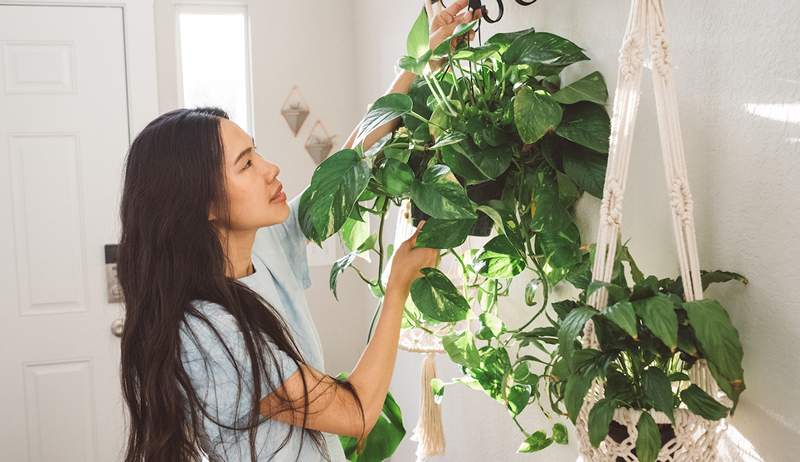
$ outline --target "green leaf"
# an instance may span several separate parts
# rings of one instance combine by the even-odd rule
[[[479,353],[475,345],[473,335],[468,329],[463,332],[452,334],[446,336],[442,338],[443,347],[452,361],[462,366],[474,369],[478,369],[481,365],[481,361]]]
[[[661,449],[661,434],[652,416],[646,412],[642,412],[637,425],[636,456],[640,462],[655,462]]]
[[[496,336],[502,332],[504,328],[502,320],[498,316],[491,312],[487,312],[480,313],[479,318],[483,325],[490,329],[493,335]]]
[[[445,384],[441,379],[437,378],[433,378],[431,381],[431,390],[435,400],[436,404],[440,404],[443,397],[444,390]]]
[[[594,405],[589,413],[588,420],[588,426],[590,442],[595,449],[605,439],[609,431],[609,426],[613,418],[614,412],[617,406],[617,401],[603,398]]]
[[[588,286],[586,290],[586,295],[587,299],[596,291],[604,287],[608,293],[609,304],[614,304],[619,301],[628,299],[629,295],[627,289],[613,283],[604,282],[597,280],[593,280]]]
[[[334,264],[333,264],[330,271],[329,282],[330,289],[337,301],[338,300],[337,289],[337,281],[340,274],[341,274],[350,266],[357,256],[357,252],[352,252],[337,260]]]
[[[420,12],[407,37],[407,55],[413,57],[418,58],[424,54],[429,48],[429,22],[426,9],[423,7]]]
[[[503,33],[498,33],[489,38],[486,42],[488,44],[496,44],[501,46],[501,52],[504,52],[511,44],[514,40],[522,36],[530,33],[535,32],[534,28],[529,28],[529,29],[511,32]]]
[[[349,436],[339,436],[346,457],[351,461],[378,461],[388,459],[396,450],[406,433],[403,423],[401,410],[391,394],[387,393],[381,414],[366,439],[364,447],[361,453],[357,453],[357,439]],[[339,380],[345,380],[347,376],[346,372],[338,375]]]
[[[427,169],[421,181],[414,181],[411,186],[411,198],[415,205],[424,212],[432,217],[444,219],[473,219],[477,217],[472,203],[469,199],[464,188],[458,182],[451,172],[449,166],[438,164]]]
[[[608,155],[595,152],[570,143],[570,147],[561,151],[563,168],[566,176],[570,178],[579,187],[595,197],[602,199],[608,159]]]
[[[535,245],[543,251],[551,267],[565,269],[574,265],[580,261],[580,232],[573,217],[560,200],[555,171],[544,163],[535,172],[535,190],[534,195],[535,209],[531,225],[536,235]]]
[[[606,308],[603,314],[607,318],[613,322],[627,333],[634,339],[638,339],[637,322],[633,305],[627,301],[620,301]]]
[[[721,387],[734,402],[734,408],[741,393],[745,388],[742,365],[743,351],[738,332],[732,324],[727,312],[716,300],[706,299],[684,303],[682,307],[686,310],[690,324],[695,334],[703,353],[708,360],[709,365],[713,365],[717,372],[729,386]]]
[[[588,102],[581,102],[566,107],[560,126],[555,129],[555,133],[564,138],[598,152],[607,153],[609,148],[610,126],[610,119],[604,107]]]
[[[459,50],[453,55],[452,59],[457,60],[464,60],[474,62],[478,62],[483,60],[496,54],[499,54],[503,47],[499,44],[495,44],[487,43],[486,45],[478,47],[469,47]]]
[[[555,129],[561,121],[563,112],[561,107],[547,92],[540,90],[535,91],[524,85],[516,94],[514,98],[514,120],[520,136],[524,143],[534,143],[542,138],[546,133]]]
[[[646,327],[669,348],[674,351],[677,346],[678,322],[674,307],[672,301],[666,296],[662,294],[634,301],[634,306],[639,316],[643,321]]]
[[[519,453],[532,453],[546,448],[552,444],[553,440],[547,437],[545,433],[541,431],[537,431],[527,437],[525,441],[520,446],[517,451]]]
[[[520,258],[518,253],[505,235],[498,235],[488,242],[475,258],[474,270],[484,276],[491,279],[501,279],[510,278],[524,271],[526,266],[524,260]]]
[[[433,268],[422,268],[422,276],[413,282],[410,290],[412,299],[420,311],[429,319],[445,322],[453,322],[465,319],[470,308],[469,304],[459,292],[450,280],[440,270]]]
[[[525,302],[527,306],[533,306],[535,303],[535,299],[536,293],[541,283],[541,281],[537,278],[532,278],[526,285],[524,294],[525,298]]]
[[[606,84],[600,72],[595,71],[553,94],[553,98],[561,104],[570,105],[582,101],[587,101],[603,105],[607,102],[608,94]]]
[[[468,140],[451,146],[469,161],[481,175],[485,179],[495,179],[507,170],[510,164],[515,151],[514,147],[506,145],[481,149]]]
[[[334,154],[323,161],[316,169],[311,179],[311,183],[301,196],[298,213],[302,230],[306,237],[319,244],[335,233],[342,227],[349,216],[358,198],[367,187],[370,176],[370,166],[355,150],[345,149]]]
[[[729,409],[718,402],[696,385],[692,384],[686,389],[681,392],[680,396],[682,401],[686,404],[690,411],[709,420],[718,420],[727,416]]]
[[[575,423],[587,393],[590,387],[592,378],[584,375],[570,375],[567,380],[564,396],[564,401],[568,416],[573,423]]]
[[[433,150],[439,149],[443,147],[459,143],[467,138],[466,134],[456,131],[450,131],[441,136],[437,138],[435,144],[428,149]]]
[[[381,97],[375,101],[360,123],[353,145],[360,145],[365,138],[377,128],[394,119],[403,116],[411,111],[413,104],[412,100],[408,95],[399,93],[391,93]]]
[[[515,39],[503,55],[503,60],[508,64],[529,64],[535,68],[545,66],[565,67],[573,63],[590,59],[582,51],[583,49],[566,39],[550,33],[533,31],[523,35]]]
[[[445,220],[431,217],[426,222],[417,239],[417,247],[424,247],[442,249],[447,249],[454,248],[462,244],[466,239],[474,225],[476,220],[472,219]]]
[[[347,248],[351,251],[357,250],[370,236],[370,226],[368,221],[359,221],[349,217],[345,222],[340,231],[342,241]]]
[[[666,414],[674,424],[673,399],[671,384],[669,379],[662,370],[656,367],[649,367],[644,373],[642,378],[645,396],[649,399],[653,406],[653,408]]]
[[[527,405],[530,398],[531,390],[529,385],[515,385],[510,388],[507,396],[508,402],[508,408],[513,416],[519,415]]]
[[[558,444],[568,444],[568,433],[566,427],[560,423],[555,423],[552,429],[552,440]]]
[[[387,194],[391,196],[400,196],[407,193],[410,189],[411,185],[414,181],[414,174],[410,167],[405,163],[395,159],[387,159],[383,167],[380,171],[380,181]]]
[[[574,342],[588,320],[594,316],[601,314],[592,308],[586,306],[582,306],[571,310],[562,323],[558,331],[559,345],[559,350],[565,358],[570,358],[574,349]]]

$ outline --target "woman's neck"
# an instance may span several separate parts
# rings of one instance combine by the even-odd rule
[[[222,246],[223,250],[226,254],[228,260],[233,267],[226,268],[226,276],[230,278],[237,279],[250,275],[254,272],[254,267],[252,261],[252,250],[255,237],[255,230],[251,231],[228,231],[227,242],[224,235],[222,238]]]

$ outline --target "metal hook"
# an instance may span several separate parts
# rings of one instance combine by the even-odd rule
[[[496,18],[491,18],[486,7],[481,0],[469,0],[469,5],[470,9],[475,10],[481,9],[482,14],[482,18],[491,23],[495,23],[501,20],[504,14],[504,6],[502,0],[497,0],[498,8],[498,13]],[[517,4],[524,6],[528,6],[533,4],[538,0],[515,0]]]

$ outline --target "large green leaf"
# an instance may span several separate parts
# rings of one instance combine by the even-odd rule
[[[656,410],[665,413],[674,424],[673,397],[671,383],[669,379],[662,370],[656,367],[648,367],[642,376],[644,392],[646,396]]]
[[[406,164],[398,160],[389,158],[385,163],[380,171],[380,181],[386,193],[392,196],[400,196],[407,193],[410,189],[411,185],[414,181],[414,174],[411,168]]]
[[[742,365],[743,351],[738,332],[732,324],[727,312],[716,300],[705,299],[686,303],[682,305],[686,311],[690,322],[703,353],[711,365],[715,367],[716,371],[730,386],[721,388],[730,390],[729,397],[736,403],[740,394],[745,388]]]
[[[429,149],[434,150],[439,149],[443,147],[459,143],[466,139],[467,135],[463,133],[456,131],[449,131],[442,136],[436,138],[436,143]]]
[[[522,385],[518,384],[513,386],[509,389],[507,397],[508,403],[507,407],[512,415],[515,416],[520,414],[528,404],[531,394],[531,389],[530,385]]]
[[[616,400],[606,399],[605,398],[598,401],[592,408],[589,413],[588,420],[588,429],[590,442],[593,447],[598,447],[600,443],[605,439],[609,431],[609,426],[613,418],[614,412],[617,406]]]
[[[610,126],[610,119],[604,107],[590,102],[580,102],[566,107],[560,125],[555,129],[555,133],[564,138],[601,153],[607,153],[609,148]]]
[[[413,282],[411,288],[411,297],[418,309],[429,319],[445,322],[453,322],[465,319],[470,307],[468,303],[449,279],[440,270],[433,268],[422,268],[422,276]]]
[[[489,44],[479,47],[469,47],[459,50],[453,55],[453,59],[458,60],[464,60],[474,62],[479,62],[493,55],[498,54],[502,48],[502,46],[498,44]]]
[[[608,98],[608,93],[605,81],[600,73],[595,71],[553,94],[553,98],[561,104],[570,105],[582,101],[587,101],[596,103],[602,105],[606,103]]]
[[[486,42],[488,44],[496,44],[501,46],[501,52],[504,52],[511,44],[514,40],[522,36],[536,31],[532,28],[523,30],[518,31],[503,33],[498,33],[489,38]]]
[[[390,93],[376,100],[367,112],[359,125],[358,131],[353,146],[358,145],[371,133],[377,128],[391,121],[408,113],[412,110],[413,104],[411,97],[406,94],[396,93]]]
[[[424,54],[429,48],[429,22],[426,9],[423,7],[420,12],[407,37],[407,55],[414,58],[418,58]]]
[[[647,328],[669,348],[674,351],[677,346],[678,321],[672,301],[666,296],[662,294],[657,295],[633,302],[637,312]]]
[[[633,305],[627,301],[620,301],[606,308],[603,315],[626,332],[634,339],[638,339],[637,322]]]
[[[646,412],[642,412],[637,425],[636,456],[640,462],[655,462],[660,451],[661,447],[661,434],[652,416]]]
[[[446,220],[435,218],[429,218],[425,224],[417,239],[417,246],[441,249],[447,249],[454,248],[462,244],[466,239],[476,220],[474,219],[466,219]]]
[[[564,67],[577,62],[590,59],[582,51],[583,49],[567,39],[550,33],[533,31],[525,34],[515,39],[503,55],[503,60],[508,64],[528,64],[535,67],[548,66]]]
[[[524,143],[534,143],[542,138],[547,132],[555,129],[561,121],[563,112],[560,104],[556,101],[544,90],[534,90],[524,85],[516,94],[514,98],[514,120],[519,134]]]
[[[298,213],[300,220],[301,227],[306,237],[319,244],[335,233],[342,227],[349,216],[358,198],[366,188],[370,178],[370,165],[355,150],[345,149],[334,154],[323,161],[317,168],[312,176],[311,183],[301,196]]]
[[[568,444],[568,435],[566,427],[562,423],[557,423],[553,425],[552,433],[552,437],[553,441],[559,444]]]
[[[439,164],[431,167],[425,172],[422,179],[411,184],[411,196],[415,205],[424,212],[435,218],[448,219],[468,219],[477,217],[472,203],[469,199],[464,188],[460,185],[448,166]]]
[[[574,350],[574,342],[583,329],[586,322],[594,316],[601,314],[596,310],[586,306],[581,306],[571,310],[562,323],[558,331],[559,345],[559,349],[562,355],[569,360]]]
[[[571,143],[565,143],[565,149],[561,151],[562,163],[565,175],[575,182],[575,184],[583,190],[596,197],[602,199],[604,185],[608,160],[608,156],[582,147]]]
[[[482,183],[490,180],[487,176],[476,167],[474,163],[463,154],[463,150],[457,150],[454,145],[446,145],[441,148],[442,162],[446,165],[451,168],[452,172],[464,180],[464,184],[468,185]]]
[[[454,145],[452,147],[472,163],[479,172],[487,179],[495,179],[507,170],[511,162],[514,152],[514,147],[506,145],[481,149],[468,140]]]
[[[692,384],[686,389],[682,391],[680,395],[682,400],[692,412],[709,420],[718,420],[727,416],[729,409],[718,402],[696,385]]]
[[[474,342],[474,338],[472,334],[468,329],[462,332],[448,335],[442,338],[443,347],[452,361],[462,366],[475,369],[480,368],[481,364],[480,355]]]

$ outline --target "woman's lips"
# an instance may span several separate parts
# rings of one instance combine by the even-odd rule
[[[280,185],[277,192],[276,193],[270,200],[270,202],[281,202],[286,200],[286,196],[284,192],[283,191],[282,185]]]

